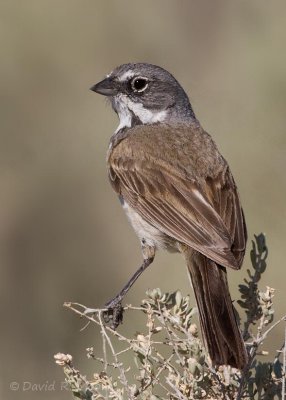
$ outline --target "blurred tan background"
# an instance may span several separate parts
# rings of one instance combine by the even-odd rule
[[[246,1],[92,0],[0,0],[1,83],[0,100],[0,163],[1,375],[0,397],[8,399],[71,399],[71,394],[59,388],[63,377],[62,370],[53,364],[53,354],[59,351],[73,354],[76,365],[89,374],[95,365],[85,357],[85,347],[100,346],[98,331],[92,328],[79,332],[84,322],[61,306],[65,300],[78,301],[89,306],[100,306],[120,289],[141,261],[140,246],[107,180],[105,158],[109,138],[117,125],[117,118],[103,98],[89,91],[89,87],[121,63],[139,61],[157,64],[172,72],[189,94],[195,111],[205,129],[212,134],[231,167],[237,182],[245,211],[250,238],[261,231],[266,232],[270,251],[268,270],[262,282],[276,288],[276,318],[285,312],[285,213],[286,77],[286,2]],[[139,303],[147,288],[160,287],[163,291],[179,289],[185,294],[190,291],[183,261],[178,255],[158,254],[153,266],[146,272],[126,298],[127,302]],[[247,255],[243,271],[230,274],[233,297],[237,299],[237,287],[250,260]],[[282,325],[273,332],[271,343],[265,344],[272,352],[279,347],[283,336]],[[24,382],[55,384],[55,390],[43,390],[39,393],[27,386],[24,391]],[[122,330],[140,330],[140,322],[127,317]],[[10,389],[11,382],[18,382],[19,390]]]

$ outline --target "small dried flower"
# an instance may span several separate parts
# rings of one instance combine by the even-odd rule
[[[71,365],[72,361],[72,356],[69,354],[57,353],[54,357],[56,364],[60,365],[61,366],[67,365]]]

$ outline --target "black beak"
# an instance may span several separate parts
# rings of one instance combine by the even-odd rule
[[[118,83],[116,82],[111,78],[105,78],[105,79],[99,82],[89,89],[97,93],[107,96],[113,96],[117,94],[118,92]]]

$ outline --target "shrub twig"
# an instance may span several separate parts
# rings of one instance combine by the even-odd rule
[[[126,336],[102,323],[104,309],[90,309],[79,303],[65,303],[64,306],[85,319],[89,325],[95,324],[99,326],[104,348],[95,352],[92,347],[87,349],[87,356],[98,364],[92,379],[85,378],[73,365],[71,355],[59,354],[55,356],[56,363],[62,366],[69,386],[75,397],[87,400],[111,399],[116,400],[130,399],[171,400],[213,399],[218,400],[270,400],[276,397],[285,400],[286,336],[286,329],[284,343],[273,362],[259,362],[258,357],[269,354],[265,351],[260,351],[260,346],[278,324],[286,320],[286,314],[273,324],[274,312],[273,305],[274,289],[267,287],[263,292],[259,288],[259,281],[267,266],[266,262],[268,251],[264,235],[260,234],[253,238],[251,255],[252,270],[247,268],[247,277],[239,287],[241,298],[238,303],[245,315],[243,326],[243,334],[249,354],[249,363],[242,372],[228,366],[213,367],[199,335],[195,319],[196,309],[191,307],[188,296],[184,296],[178,291],[171,293],[162,293],[160,289],[148,290],[146,298],[139,307],[130,305],[124,307],[125,312],[145,313],[146,328],[134,335]],[[128,354],[130,361],[123,361],[122,356]]]

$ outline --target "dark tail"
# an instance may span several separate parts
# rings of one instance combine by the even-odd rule
[[[185,254],[189,271],[197,302],[203,336],[211,359],[214,365],[230,365],[241,370],[245,367],[248,358],[245,346],[239,328],[237,324],[231,299],[228,287],[226,269],[201,254],[190,249],[187,249]]]

